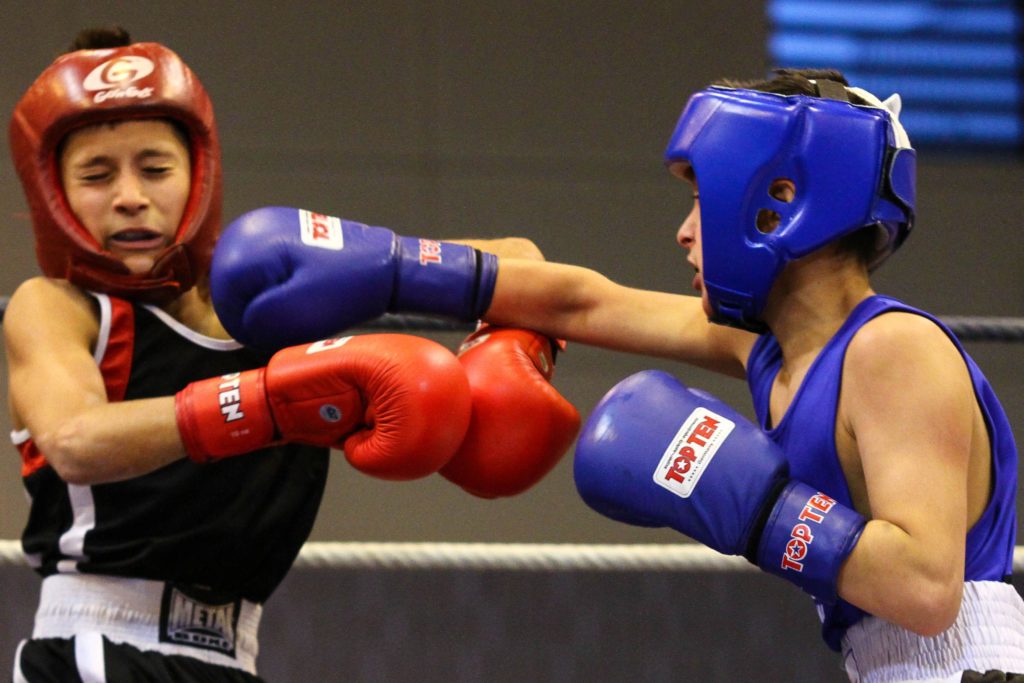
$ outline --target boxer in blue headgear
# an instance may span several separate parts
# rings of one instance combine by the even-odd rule
[[[760,317],[774,281],[787,263],[810,253],[843,236],[874,225],[876,236],[868,266],[872,270],[903,243],[913,224],[915,191],[915,153],[897,117],[900,104],[898,96],[883,104],[864,90],[848,88],[835,80],[821,79],[814,84],[822,96],[774,94],[739,88],[711,87],[691,97],[666,150],[666,160],[673,172],[683,177],[691,167],[702,186],[701,220],[704,227],[704,282],[716,321],[756,331],[765,329]],[[785,180],[793,185],[793,197],[773,197],[773,187]]]
[[[817,600],[825,643],[841,653],[851,681],[980,681],[980,672],[1024,671],[1024,602],[1008,582],[1015,540],[1016,450],[1010,425],[987,380],[950,331],[936,317],[874,291],[869,274],[906,239],[913,223],[915,154],[899,121],[899,97],[881,101],[834,71],[782,71],[766,82],[718,84],[693,95],[667,148],[670,169],[692,186],[695,203],[675,235],[695,273],[696,297],[621,286],[591,270],[557,263],[500,258],[486,294],[483,318],[494,324],[528,327],[559,338],[684,362],[746,380],[754,401],[756,424],[705,392],[690,390],[664,372],[641,372],[616,385],[592,412],[577,442],[574,466],[575,485],[586,503],[608,518],[639,526],[668,526],[723,553],[737,554],[800,587]],[[308,334],[314,337],[354,321],[349,311],[335,317],[320,310]],[[295,284],[272,284],[244,295],[259,301]],[[283,308],[274,320],[288,328],[293,314]],[[224,272],[220,287],[240,289]],[[446,313],[445,301],[436,301],[434,311]],[[344,278],[362,277],[346,266]]]

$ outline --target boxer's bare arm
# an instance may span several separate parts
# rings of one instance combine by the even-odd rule
[[[757,336],[750,333],[709,323],[699,297],[651,291],[623,286],[590,269],[562,264],[516,259],[501,259],[495,292],[485,319],[495,324],[520,326],[541,331],[551,336],[610,349],[678,360],[736,377],[744,377],[744,363]]]
[[[492,305],[484,318],[494,324],[538,330],[554,337],[616,350],[679,360],[736,377],[743,377],[745,361],[756,337],[750,333],[709,323],[700,298],[626,287],[618,284],[590,269],[543,261],[543,255],[535,243],[526,238],[449,240],[496,254],[500,259],[499,273]]]
[[[9,400],[14,427],[28,429],[37,446],[64,481],[85,484],[124,479],[146,473],[184,456],[174,416],[173,397],[108,403],[103,379],[92,355],[98,332],[96,313],[87,295],[63,281],[35,278],[20,285],[10,300],[3,326],[9,374]]]
[[[969,475],[971,459],[989,459],[987,435],[963,359],[942,331],[923,317],[890,313],[867,323],[850,344],[844,372],[839,426],[849,431],[863,475],[849,476],[851,490],[867,501],[869,509],[861,510],[871,517],[858,544],[839,575],[839,591],[844,598],[871,613],[923,635],[934,635],[948,628],[958,614],[963,587],[966,531],[984,508],[988,494],[988,479]]]

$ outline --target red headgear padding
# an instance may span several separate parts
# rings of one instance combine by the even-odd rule
[[[219,142],[211,102],[199,79],[174,52],[157,43],[138,43],[118,48],[74,51],[57,59],[37,78],[15,107],[9,131],[11,152],[31,210],[38,262],[45,276],[65,279],[86,289],[155,302],[166,302],[192,287],[200,276],[207,272],[221,221],[222,184]],[[100,246],[71,212],[62,185],[57,154],[63,140],[72,130],[95,123],[141,118],[163,118],[178,123],[188,133],[191,159],[191,192],[173,243],[158,256],[149,274],[132,274],[120,260]]]

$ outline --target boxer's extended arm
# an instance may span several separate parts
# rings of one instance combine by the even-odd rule
[[[680,360],[739,377],[755,336],[708,323],[700,299],[621,286],[588,269],[539,261],[539,251],[526,239],[438,241],[396,236],[392,231],[296,209],[267,207],[247,213],[230,224],[221,235],[212,264],[211,285],[214,305],[226,329],[241,342],[272,349],[325,337],[390,312],[428,313],[470,320],[482,317],[496,325],[540,330],[549,336],[619,350]]]
[[[743,377],[745,361],[756,338],[752,333],[709,323],[700,298],[623,286],[590,269],[558,263],[502,258],[499,262],[498,274],[492,302],[483,319],[498,325],[523,327],[540,331],[552,337],[610,349],[677,360],[733,376]]]
[[[844,373],[841,418],[855,442],[863,477],[849,477],[854,494],[869,502],[871,520],[840,576],[840,592],[847,600],[880,617],[923,635],[935,635],[949,626],[958,613],[963,586],[966,531],[979,517],[988,499],[990,455],[987,436],[963,359],[942,331],[921,316],[889,314],[873,320],[855,336],[848,350]]]
[[[22,284],[10,299],[3,326],[8,367],[9,401],[14,428],[28,428],[37,446],[59,475],[69,483],[90,484],[136,477],[184,456],[175,421],[172,397],[113,403],[108,403],[104,383],[91,353],[99,328],[91,299],[68,283],[36,277]]]

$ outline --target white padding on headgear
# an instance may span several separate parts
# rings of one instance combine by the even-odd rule
[[[870,105],[887,111],[893,128],[896,146],[899,149],[912,149],[909,138],[899,118],[902,107],[901,95],[894,93],[883,101],[871,93],[859,87],[846,87],[847,91],[862,99]]]

